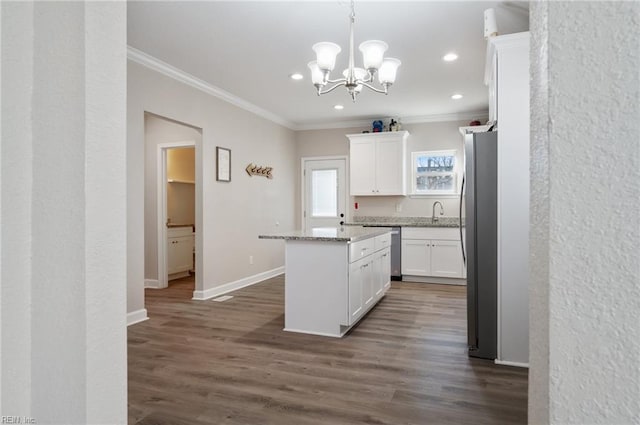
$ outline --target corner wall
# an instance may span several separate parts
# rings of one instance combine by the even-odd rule
[[[128,222],[129,252],[128,312],[134,312],[144,308],[144,209],[144,113],[149,112],[197,127],[202,129],[201,175],[197,175],[196,179],[202,179],[202,227],[197,230],[196,251],[203,257],[202,270],[196,270],[202,277],[202,287],[195,290],[210,293],[225,284],[241,281],[284,266],[284,250],[281,241],[258,240],[257,234],[295,229],[294,191],[296,186],[295,137],[292,131],[129,60],[128,65]],[[216,181],[216,145],[231,149],[231,167],[232,177],[230,183]],[[274,179],[251,177],[244,170],[249,163],[274,167]],[[249,265],[249,256],[253,256],[254,263]]]
[[[640,48],[640,4],[636,2],[531,2],[531,136],[531,241],[529,422],[537,424],[640,424],[640,329],[638,315],[640,308],[640,224]]]

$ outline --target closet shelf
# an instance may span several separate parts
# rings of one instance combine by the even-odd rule
[[[190,184],[195,184],[195,182],[193,181],[184,180],[172,179],[168,179],[167,182],[170,183]]]

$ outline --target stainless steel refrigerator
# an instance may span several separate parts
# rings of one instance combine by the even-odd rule
[[[497,132],[484,132],[465,134],[465,170],[460,198],[460,233],[462,249],[467,269],[467,310],[468,332],[468,356],[490,359],[496,359],[497,343]]]

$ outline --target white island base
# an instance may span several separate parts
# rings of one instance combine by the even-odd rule
[[[296,332],[335,337],[341,337],[367,313],[382,297],[390,286],[390,229],[382,228],[350,228],[335,238],[330,238],[325,235],[316,239],[309,236],[293,237],[278,237],[286,240],[285,251],[285,331]]]

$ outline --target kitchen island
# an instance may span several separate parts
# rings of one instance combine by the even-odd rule
[[[390,286],[390,252],[391,234],[389,228],[378,227],[372,228],[353,226],[332,228],[314,228],[307,231],[296,231],[277,234],[259,235],[261,239],[285,239],[285,331],[297,332],[336,337],[341,337],[367,313],[382,297]]]

